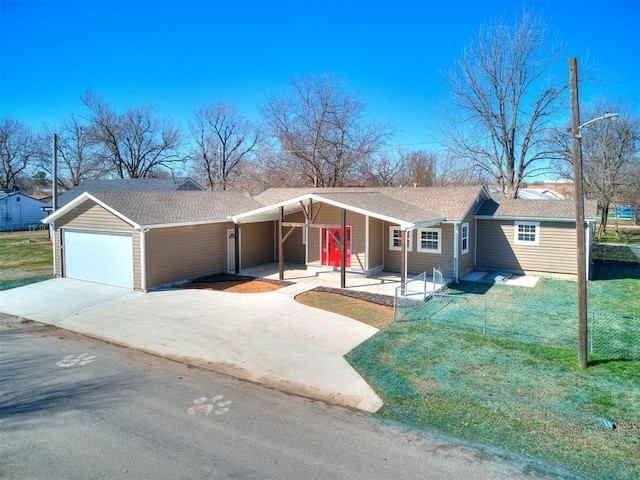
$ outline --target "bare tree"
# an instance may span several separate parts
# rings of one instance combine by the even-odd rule
[[[625,112],[604,101],[599,101],[594,108],[587,109],[580,115],[585,119],[597,118],[607,112],[621,112],[619,120],[595,122],[581,130],[584,185],[585,196],[598,200],[598,207],[601,215],[597,234],[599,236],[606,232],[608,215],[612,202],[624,192],[628,180],[632,178],[638,161],[638,149],[640,145],[640,118],[632,116],[628,108]],[[566,178],[573,178],[572,160],[572,136],[564,129],[556,129],[551,138],[555,149],[558,153],[558,160],[554,162],[559,173]],[[637,191],[638,183],[631,188]]]
[[[58,168],[57,177],[59,186],[68,190],[78,185],[83,180],[100,178],[108,174],[110,164],[106,164],[98,149],[100,144],[96,138],[90,134],[90,127],[83,122],[73,113],[70,118],[54,130],[58,135]],[[45,150],[40,153],[41,160],[39,166],[42,170],[50,174],[52,173],[52,164],[51,159],[53,130],[49,128],[46,134]]]
[[[538,162],[549,158],[549,153],[542,147],[547,131],[550,127],[550,116],[556,111],[559,97],[567,88],[566,82],[555,83],[550,80],[550,70],[561,52],[559,47],[546,48],[548,25],[541,15],[525,7],[520,17],[513,26],[502,16],[482,25],[476,37],[464,50],[454,69],[445,74],[454,107],[441,129],[457,154],[469,160],[476,168],[489,174],[499,186],[503,195],[515,199],[525,177],[541,173],[546,169],[546,162]]]
[[[101,145],[100,155],[102,160],[113,165],[116,174],[121,178],[137,178],[153,176],[163,169],[183,160],[180,156],[178,150],[180,143],[180,132],[168,119],[156,116],[153,105],[126,110],[123,114],[118,114],[101,96],[88,91],[81,99],[89,111],[90,136]]]
[[[206,176],[208,184],[212,190],[216,188],[223,190],[227,189],[231,180],[239,171],[243,163],[251,160],[252,155],[256,149],[261,137],[259,130],[253,127],[251,123],[232,106],[224,103],[219,103],[210,107],[198,110],[195,115],[195,122],[190,125],[192,135],[197,145],[197,150],[194,156],[196,164],[196,170]]]
[[[306,178],[308,183],[316,187],[346,185],[356,174],[358,164],[368,160],[379,151],[384,142],[391,134],[389,127],[366,121],[364,116],[365,106],[358,98],[343,91],[338,81],[333,76],[310,76],[300,80],[294,79],[291,84],[292,90],[288,96],[277,97],[270,100],[260,109],[270,134],[277,139],[280,145],[282,156],[293,160],[298,174]]]
[[[26,171],[36,159],[37,155],[37,145],[35,141],[35,137],[31,130],[17,120],[12,118],[5,118],[0,120],[0,190],[5,191],[12,190],[17,186],[20,176],[26,172]]]
[[[362,162],[360,166],[359,180],[356,181],[366,186],[394,186],[401,182],[400,178],[403,170],[403,159],[401,153],[394,154],[388,152],[384,152],[378,156],[371,158],[367,161]]]
[[[403,168],[400,177],[400,184],[405,186],[422,187],[434,186],[436,182],[436,172],[438,161],[438,154],[432,152],[422,151],[413,151],[401,154]]]

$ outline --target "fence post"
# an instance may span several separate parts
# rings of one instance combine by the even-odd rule
[[[484,304],[484,311],[483,330],[483,336],[486,335],[487,314],[487,299],[485,298],[483,298]]]
[[[396,322],[397,303],[398,289],[400,287],[396,287],[395,290],[394,294],[393,313],[393,322]]]
[[[595,311],[592,311],[591,314],[590,335],[590,353],[593,353],[594,333],[595,315]]]

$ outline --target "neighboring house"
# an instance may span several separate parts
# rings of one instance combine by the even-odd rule
[[[41,208],[47,204],[39,200],[26,195],[20,192],[13,192],[9,193],[0,193],[0,231],[28,230],[32,226],[41,226],[41,220],[45,217],[45,213]]]
[[[124,179],[105,179],[87,180],[83,181],[77,186],[59,195],[58,196],[57,207],[60,208],[87,191],[96,192],[131,192],[154,191],[202,191],[206,190],[203,186],[189,177],[180,177],[178,178],[146,178]],[[50,201],[47,207],[47,211],[51,212],[51,204]]]
[[[44,220],[54,226],[55,274],[120,285],[143,290],[204,275],[278,261],[283,276],[285,263],[330,268],[370,275],[384,271],[400,273],[403,278],[439,267],[445,276],[455,280],[477,269],[504,269],[513,271],[576,274],[576,240],[573,202],[540,200],[493,200],[481,185],[422,188],[292,188],[270,189],[252,199],[233,192],[91,192],[82,194]],[[595,202],[588,202],[586,216],[590,226],[595,220]],[[107,270],[127,271],[122,280],[110,280]]]
[[[521,188],[518,192],[518,198],[523,199],[529,199],[534,200],[538,199],[543,200],[561,200],[567,198],[553,189],[543,188]]]

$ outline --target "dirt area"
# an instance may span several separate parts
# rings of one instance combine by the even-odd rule
[[[229,292],[230,293],[261,293],[273,291],[292,284],[292,282],[257,278],[243,275],[225,274],[215,274],[198,278],[187,284],[181,286],[181,288],[204,289]]]
[[[256,279],[253,280],[235,281],[203,282],[193,283],[183,286],[183,288],[200,289],[223,291],[233,293],[260,293],[273,291],[284,287],[280,285]]]

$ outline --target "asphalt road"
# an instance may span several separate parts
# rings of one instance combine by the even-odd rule
[[[420,435],[378,422],[373,416],[282,393],[228,377],[31,322],[25,323],[7,316],[0,318],[0,477],[6,479],[181,479],[274,478],[283,479],[447,479],[556,478],[525,463],[506,459],[434,437]]]

